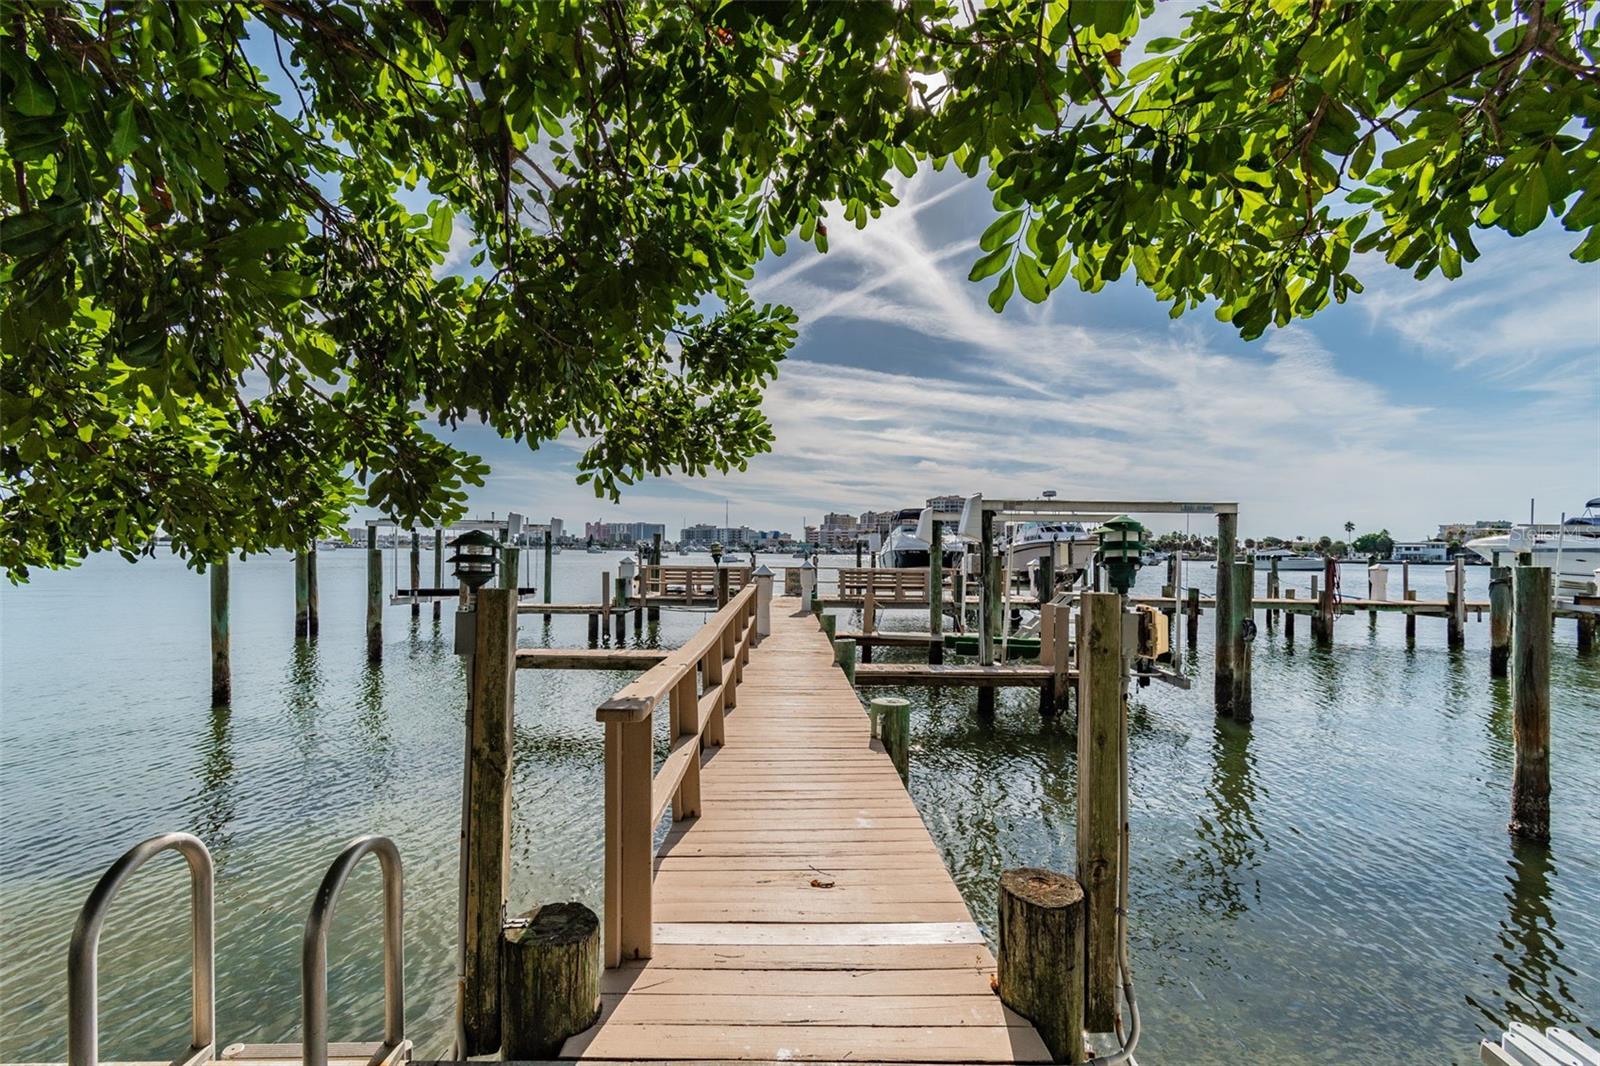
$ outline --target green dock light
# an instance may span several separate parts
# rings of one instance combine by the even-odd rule
[[[713,542],[710,546],[709,551],[713,561],[714,565],[720,566],[721,561],[723,554],[723,545],[719,542]]]
[[[1148,530],[1142,524],[1128,516],[1124,515],[1109,520],[1100,527],[1098,552],[1102,563],[1106,568],[1108,582],[1112,589],[1126,596],[1132,588],[1137,571],[1142,564],[1142,556],[1146,548],[1145,539]]]
[[[449,558],[454,576],[474,592],[493,578],[498,566],[499,542],[484,530],[472,530],[461,535],[449,544],[456,552]]]

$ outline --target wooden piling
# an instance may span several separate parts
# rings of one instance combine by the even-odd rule
[[[231,704],[230,597],[229,561],[225,558],[209,566],[212,706],[224,706]]]
[[[599,1016],[601,967],[599,920],[593,911],[579,902],[542,905],[505,930],[502,951],[502,1059],[540,1061],[556,1059],[565,1040],[592,1026]]]
[[[979,640],[980,664],[987,666],[995,663],[995,642],[1002,620],[1001,568],[995,556],[994,529],[994,513],[986,508],[981,511],[980,528],[980,581]],[[978,714],[983,717],[993,716],[995,708],[995,690],[987,686],[977,689]]]
[[[413,619],[419,619],[421,612],[421,604],[416,595],[416,591],[421,585],[421,552],[420,531],[414,528],[411,531],[410,556],[410,587],[413,591],[411,607],[411,614]]]
[[[1086,1057],[1084,1040],[1085,952],[1085,894],[1081,885],[1071,877],[1043,869],[1023,868],[1004,871],[1001,876],[998,911],[997,991],[1005,1006],[1032,1022],[1055,1063],[1083,1063]]]
[[[553,581],[552,577],[554,550],[553,536],[554,518],[552,518],[545,534],[543,549],[543,601],[546,605],[551,603]],[[549,624],[552,616],[548,613],[543,615],[543,623]]]
[[[1414,607],[1405,614],[1405,634],[1407,646],[1413,646],[1415,642],[1416,628],[1416,615]],[[1417,597],[1417,591],[1408,589],[1404,594],[1406,601],[1415,601]]]
[[[1267,599],[1276,599],[1281,597],[1281,584],[1279,568],[1279,557],[1275,556],[1270,560],[1270,568],[1267,585]],[[1266,613],[1265,621],[1269,629],[1275,628],[1278,614],[1277,609],[1269,609]]]
[[[1515,748],[1510,830],[1514,836],[1539,841],[1549,841],[1550,646],[1553,619],[1551,569],[1519,564],[1514,573],[1514,607],[1512,637],[1513,732]]]
[[[819,620],[821,629],[827,637],[831,645],[835,639],[837,630],[837,617],[832,614],[822,613]]]
[[[307,638],[314,639],[318,636],[319,628],[318,554],[316,543],[314,539],[306,554],[307,580]]]
[[[1454,590],[1447,590],[1447,641],[1450,648],[1458,648],[1464,645],[1466,610],[1464,558],[1459,553],[1454,560]]]
[[[1079,653],[1077,833],[1078,881],[1086,895],[1086,990],[1084,1027],[1093,1032],[1111,1032],[1117,1021],[1117,920],[1121,811],[1121,779],[1125,722],[1125,678],[1122,656],[1122,597],[1115,593],[1089,593],[1082,594],[1078,631]],[[1227,626],[1220,626],[1220,639],[1232,641]]]
[[[520,550],[516,547],[508,546],[503,546],[499,549],[501,556],[501,561],[499,577],[499,587],[511,590],[515,596],[519,587]]]
[[[368,661],[374,663],[381,662],[383,641],[382,632],[383,590],[382,559],[378,546],[377,526],[368,525],[367,530],[367,575],[366,628]]]
[[[715,587],[716,605],[719,610],[728,604],[730,596],[730,571],[719,564],[716,573],[716,582]]]
[[[1057,713],[1066,708],[1069,699],[1071,650],[1070,629],[1071,610],[1066,604],[1047,603],[1041,607],[1041,637],[1040,664],[1052,666],[1053,674],[1051,680],[1042,689],[1040,711],[1046,714]],[[1048,710],[1044,694],[1049,693]]]
[[[1246,723],[1252,720],[1252,652],[1254,563],[1251,559],[1235,563],[1233,598],[1237,618],[1233,628],[1235,644],[1234,651],[1234,694],[1232,704],[1232,717],[1237,721]]]
[[[443,529],[435,529],[433,545],[434,565],[433,583],[435,588],[443,588],[443,568],[444,558]],[[433,619],[437,621],[441,618],[442,602],[437,597],[433,599],[432,610]]]
[[[611,616],[611,573],[603,570],[600,575],[600,609],[599,632],[602,635],[609,633]]]
[[[1295,634],[1295,622],[1296,616],[1293,611],[1288,610],[1284,611],[1284,633],[1287,641],[1292,642]],[[1293,600],[1297,597],[1297,589],[1290,588],[1285,591],[1285,598]]]
[[[1324,560],[1323,586],[1319,594],[1318,603],[1317,623],[1314,629],[1314,636],[1324,645],[1332,645],[1336,614],[1337,562],[1329,555]]]
[[[1200,591],[1198,587],[1192,586],[1187,589],[1187,623],[1186,642],[1189,648],[1194,648],[1198,640],[1199,621],[1201,612],[1200,599]]]
[[[851,639],[841,639],[834,642],[834,654],[835,662],[841,669],[848,681],[853,685],[855,680],[855,671],[857,652],[857,643]]]
[[[1235,690],[1234,657],[1237,644],[1234,630],[1237,620],[1234,597],[1237,526],[1237,514],[1225,513],[1218,516],[1215,606],[1214,693],[1215,714],[1222,716],[1231,716]]]
[[[908,700],[892,697],[879,697],[871,700],[870,706],[872,718],[876,724],[879,739],[904,784],[909,782],[909,741],[910,737],[909,718],[910,708]]]
[[[515,591],[484,587],[475,595],[473,651],[467,725],[466,823],[462,843],[465,926],[463,1025],[468,1056],[496,1051],[502,1041],[500,1005],[502,922],[509,878],[512,748],[517,613]]]
[[[941,522],[935,520],[931,522],[932,534],[929,546],[928,593],[929,607],[929,632],[935,639],[928,644],[928,663],[933,664],[943,663],[943,642],[939,639],[943,630],[943,586]]]
[[[1506,677],[1509,673],[1513,606],[1512,569],[1507,566],[1496,565],[1491,567],[1489,588],[1490,616],[1490,651],[1489,668],[1491,677]]]
[[[299,550],[294,557],[295,606],[294,625],[294,634],[296,638],[306,638],[309,633],[309,598],[307,553]]]
[[[1595,648],[1597,635],[1600,635],[1600,616],[1592,614],[1580,614],[1576,619],[1576,649],[1579,654],[1590,654]]]

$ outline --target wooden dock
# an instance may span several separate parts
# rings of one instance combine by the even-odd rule
[[[677,821],[652,862],[650,957],[607,969],[602,982],[603,1013],[597,1025],[567,1041],[562,1057],[598,1060],[663,1060],[974,1062],[1050,1061],[1043,1042],[1029,1022],[1004,1007],[990,986],[996,964],[887,754],[871,734],[868,716],[835,662],[828,639],[794,598],[778,598],[772,604],[772,630],[744,666],[735,704],[723,721],[723,745],[706,749],[699,775],[699,816]]]

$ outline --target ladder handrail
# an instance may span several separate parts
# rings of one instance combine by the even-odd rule
[[[327,934],[337,897],[353,867],[368,853],[377,855],[382,873],[384,897],[384,929],[383,938],[385,1005],[384,1044],[392,1050],[404,1042],[403,871],[399,850],[390,838],[369,834],[352,840],[334,860],[320,885],[306,923],[302,945],[302,1061],[305,1066],[328,1066],[327,1006]]]
[[[151,837],[129,850],[105,872],[82,907],[72,935],[68,961],[68,1066],[98,1066],[98,1018],[97,951],[107,909],[127,879],[148,860],[168,849],[180,852],[189,865],[191,896],[192,968],[193,972],[191,1048],[178,1062],[208,1061],[213,1055],[215,1040],[214,865],[204,842],[189,833],[169,832]]]

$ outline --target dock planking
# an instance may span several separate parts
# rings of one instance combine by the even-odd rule
[[[1049,1062],[1049,1054],[1031,1024],[1002,1005],[991,989],[994,960],[886,753],[874,739],[860,699],[834,664],[829,642],[793,597],[774,601],[772,632],[752,655],[725,724],[725,744],[702,755],[700,816],[674,823],[653,862],[653,949],[650,959],[626,962],[603,975],[601,1020],[567,1042],[562,1057],[601,1060]]]

